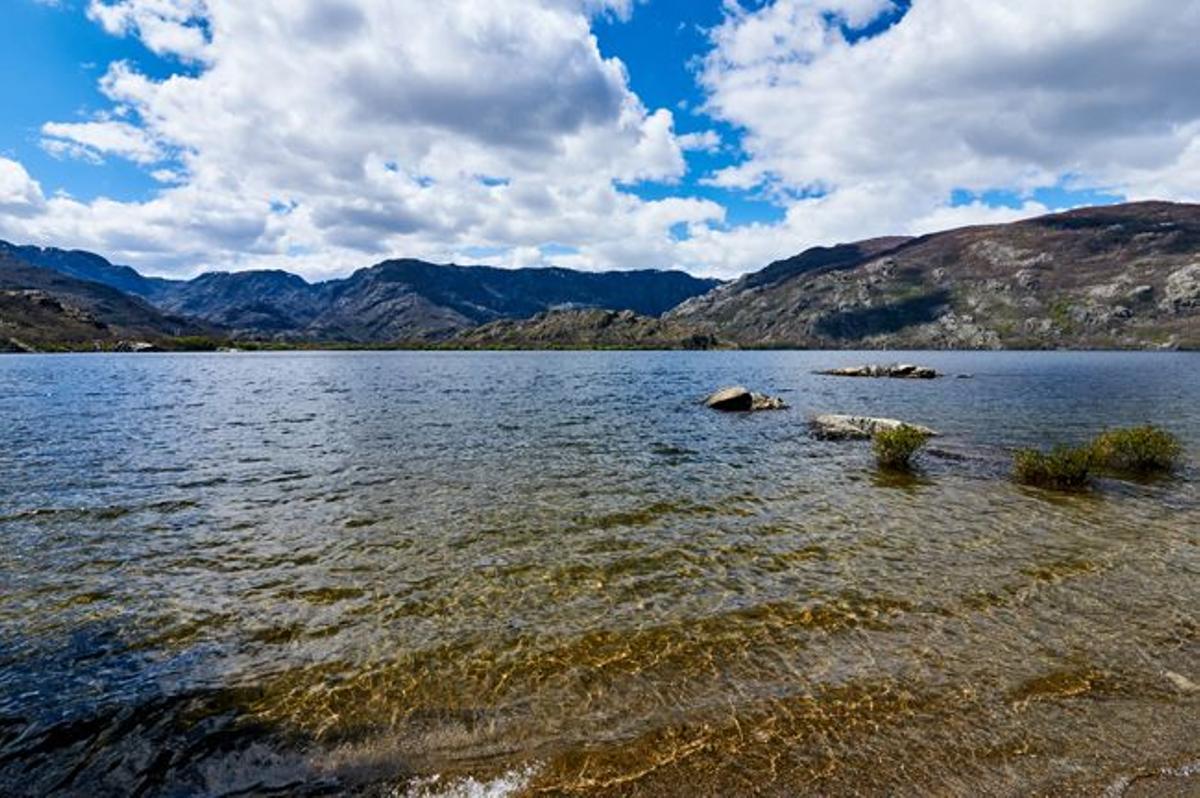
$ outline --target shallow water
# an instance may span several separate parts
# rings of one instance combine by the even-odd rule
[[[1200,356],[1191,354],[969,353],[595,353],[357,353],[0,357],[0,794],[170,795],[255,793],[711,795],[1154,794],[1155,788],[1197,790],[1200,734]],[[1014,486],[1007,478],[1009,446],[1083,441],[1106,425],[1161,423],[1184,440],[1190,463],[1177,477],[1143,484],[1102,480],[1089,495],[1062,496]],[[804,422],[815,411],[895,416],[943,431],[912,480],[877,473],[867,444],[814,441]],[[816,377],[813,369],[898,358],[976,377],[920,382]],[[710,413],[696,403],[710,388],[739,382],[785,397],[793,410],[744,416]]]

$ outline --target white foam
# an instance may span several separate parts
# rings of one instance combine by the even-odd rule
[[[473,777],[444,781],[441,776],[437,775],[411,783],[403,794],[404,798],[507,798],[526,788],[536,773],[536,768],[529,766],[522,769],[510,771],[494,779],[481,781]]]

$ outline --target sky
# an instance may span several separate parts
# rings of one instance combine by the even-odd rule
[[[1200,201],[1200,0],[254,0],[4,0],[0,38],[0,239],[89,250],[152,274],[187,277],[204,271],[284,268],[314,280],[335,277],[390,257],[511,266],[556,265],[582,269],[676,268],[728,279],[816,245],[1022,218],[1069,207],[1141,199]]]

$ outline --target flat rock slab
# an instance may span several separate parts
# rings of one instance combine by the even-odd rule
[[[815,436],[822,439],[833,440],[870,439],[877,431],[896,429],[900,427],[909,427],[933,437],[939,434],[930,428],[893,419],[831,414],[825,414],[810,418],[810,426]]]
[[[816,373],[829,376],[916,379],[933,379],[941,376],[934,368],[909,364],[892,364],[888,365],[870,364],[819,371]]]
[[[787,405],[782,399],[753,392],[742,386],[734,386],[719,390],[708,397],[705,401],[705,405],[712,409],[728,412],[742,412],[786,409]]]

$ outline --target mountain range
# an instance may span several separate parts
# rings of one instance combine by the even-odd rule
[[[482,266],[439,265],[411,259],[391,260],[355,272],[347,278],[314,283],[284,271],[211,272],[187,281],[148,277],[89,252],[15,245],[0,241],[0,255],[77,279],[100,284],[147,302],[167,314],[187,317],[220,329],[229,337],[302,342],[378,343],[400,341],[436,341],[477,326],[502,319],[524,318],[554,309],[599,308],[630,311],[656,317],[685,300],[713,289],[720,281],[696,278],[681,271],[642,270],[611,272],[584,272],[558,268],[506,269]]]
[[[433,264],[411,259],[385,261],[341,279],[312,283],[285,271],[214,272],[187,281],[148,277],[89,252],[0,244],[0,349],[103,348],[131,338],[160,341],[186,336],[293,344],[434,345],[456,347],[611,347],[668,348],[747,347],[853,348],[1200,348],[1200,205],[1148,202],[1080,209],[1007,224],[967,227],[919,237],[890,237],[810,249],[726,284],[674,271],[581,272],[558,268],[518,269]]]

